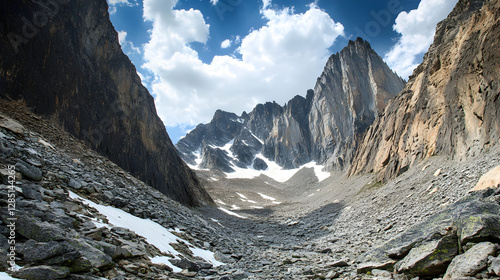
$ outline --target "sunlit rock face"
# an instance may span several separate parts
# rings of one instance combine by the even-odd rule
[[[367,131],[354,160],[350,173],[373,172],[378,174],[378,179],[382,181],[395,177],[423,159],[437,154],[449,156],[456,159],[463,159],[480,154],[498,143],[500,128],[500,91],[499,87],[500,73],[498,47],[500,43],[500,1],[459,1],[459,2],[450,15],[438,24],[434,41],[424,59],[423,63],[415,69],[404,89],[386,108]]]
[[[245,168],[254,168],[256,159],[258,168],[263,168],[260,155],[286,169],[296,168],[312,161],[327,166],[329,170],[336,169],[344,170],[350,164],[356,147],[356,141],[386,105],[404,87],[404,81],[392,71],[375,52],[366,41],[359,38],[355,41],[350,41],[347,47],[340,52],[330,57],[314,89],[307,92],[305,97],[296,96],[283,106],[272,102],[257,105],[249,114],[244,112],[241,116],[217,110],[211,123],[199,125],[176,145],[182,157],[187,163],[200,168],[220,170],[224,172],[231,172],[234,167]]]

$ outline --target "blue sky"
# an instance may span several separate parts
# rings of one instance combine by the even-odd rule
[[[209,122],[215,110],[221,109],[239,114],[250,111],[258,102],[275,101],[282,105],[296,95],[305,95],[307,89],[313,88],[329,56],[339,51],[358,36],[367,40],[379,55],[405,80],[420,61],[432,41],[436,23],[445,18],[458,0],[389,0],[385,1],[363,0],[346,1],[334,0],[114,0],[109,0],[111,21],[118,32],[122,48],[136,66],[144,84],[155,98],[158,113],[165,124],[174,144],[197,124]]]

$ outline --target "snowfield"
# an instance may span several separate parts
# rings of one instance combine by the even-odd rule
[[[80,200],[85,204],[95,209],[107,218],[109,223],[117,227],[121,227],[126,228],[145,238],[147,242],[153,245],[163,252],[171,254],[175,256],[181,254],[173,248],[169,243],[177,243],[177,239],[187,244],[190,249],[193,253],[193,255],[201,258],[215,266],[225,265],[214,258],[214,253],[194,246],[187,241],[180,238],[171,232],[175,230],[169,230],[152,220],[139,218],[128,213],[120,209],[110,206],[101,205],[81,197],[73,192],[69,191],[69,196],[74,200]],[[179,272],[183,269],[174,266],[169,262],[167,257],[163,256],[156,256],[150,260],[154,263],[160,263],[170,266],[175,272]],[[100,222],[95,223],[97,227],[108,226]]]

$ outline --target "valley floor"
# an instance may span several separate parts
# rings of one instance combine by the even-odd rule
[[[117,279],[210,279],[217,280],[242,279],[407,279],[386,270],[357,271],[360,265],[368,260],[371,251],[429,217],[467,196],[482,175],[500,163],[500,149],[492,149],[475,158],[461,162],[437,156],[427,159],[386,184],[376,183],[371,175],[348,178],[343,174],[334,174],[320,183],[312,167],[301,170],[284,184],[263,176],[252,179],[229,179],[202,171],[197,172],[218,205],[195,209],[186,208],[147,186],[103,157],[88,149],[79,141],[30,112],[20,104],[0,103],[0,169],[2,169],[0,203],[2,213],[0,227],[0,279]],[[17,177],[14,188],[18,221],[16,229],[16,272],[8,274],[7,255],[9,187],[4,172],[15,165]],[[53,254],[43,253],[52,248]]]
[[[420,163],[387,184],[376,183],[371,175],[360,176],[349,178],[342,174],[333,174],[328,180],[300,186],[291,181],[283,184],[261,177],[253,181],[221,179],[211,183],[208,189],[220,208],[230,210],[230,214],[209,208],[203,211],[207,218],[216,219],[229,233],[248,245],[244,252],[230,252],[246,256],[242,260],[229,266],[236,270],[249,272],[250,279],[313,279],[317,277],[355,279],[370,277],[356,274],[356,267],[364,261],[368,252],[435,213],[467,196],[482,175],[500,164],[500,151],[496,149],[475,158],[462,162],[435,156]],[[311,170],[301,175],[302,181],[306,177],[309,182],[314,181],[314,174]],[[381,271],[379,277],[391,279],[391,275]],[[263,192],[275,200],[262,199]]]

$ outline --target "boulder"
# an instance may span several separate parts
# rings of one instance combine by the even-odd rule
[[[18,218],[16,225],[16,232],[25,237],[36,241],[43,242],[62,240],[66,238],[65,233],[61,228],[53,224],[46,222],[41,222],[24,214],[19,214],[17,218]]]
[[[185,258],[180,258],[182,259],[170,259],[169,262],[173,265],[180,268],[185,269],[186,269],[189,271],[197,272],[200,271],[200,267],[197,263],[190,261],[189,260]]]
[[[39,181],[42,180],[43,176],[41,169],[37,167],[31,165],[19,159],[16,165],[16,170],[20,172],[25,178],[35,181]]]
[[[39,262],[53,257],[67,253],[71,251],[71,249],[65,242],[61,242],[51,241],[44,243],[39,243],[33,240],[30,240],[24,244],[23,254],[24,256],[24,261],[29,262]]]
[[[18,278],[29,280],[49,280],[66,278],[70,272],[69,268],[65,267],[56,267],[41,265],[43,266],[27,267],[23,268],[18,271],[13,273],[13,277]]]
[[[371,261],[362,263],[358,265],[357,269],[357,273],[360,274],[364,274],[370,272],[375,269],[384,270],[391,270],[394,266],[396,262],[396,261],[388,259],[384,262],[379,262]]]
[[[487,268],[488,262],[488,257],[494,255],[497,249],[496,245],[490,242],[483,242],[478,244],[477,244],[471,248],[465,253],[454,258],[448,268],[444,277],[444,280],[456,279],[460,277],[474,276],[479,272]]]
[[[488,272],[493,275],[500,276],[500,257],[495,257],[497,258],[491,258],[491,263],[488,269]]]
[[[490,188],[498,188],[500,185],[500,166],[497,166],[483,175],[475,186],[471,191],[475,192],[476,191],[484,190]]]
[[[72,272],[82,272],[89,271],[92,267],[104,270],[114,267],[115,263],[113,262],[112,258],[103,252],[92,246],[83,240],[76,239],[72,239],[67,242],[73,247],[73,249],[81,253],[81,258],[77,260],[72,264],[71,269]]]
[[[395,265],[395,270],[399,273],[403,273],[418,276],[422,276],[437,275],[445,272],[448,265],[458,253],[458,249],[457,236],[453,234],[449,234],[444,236],[440,239],[430,241],[424,243],[417,247],[412,248],[406,257]]]
[[[500,240],[500,216],[491,214],[486,214],[482,215],[471,215],[460,219],[455,223],[457,227],[458,231],[457,233],[459,237],[461,244],[463,245],[470,242],[479,242],[489,240]]]

